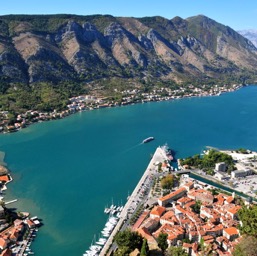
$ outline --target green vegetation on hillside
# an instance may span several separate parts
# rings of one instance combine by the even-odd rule
[[[17,34],[18,32],[16,28],[21,23],[25,25],[24,28],[29,31],[40,32],[48,32],[52,33],[57,32],[58,29],[64,25],[69,21],[74,21],[82,25],[86,22],[90,22],[96,25],[96,26],[101,32],[106,25],[107,24],[116,21],[116,18],[110,15],[91,15],[85,16],[69,14],[56,14],[52,15],[10,15],[0,16],[0,30],[5,32],[5,35],[9,35],[12,36]],[[9,25],[9,33],[6,32]]]
[[[233,256],[240,256],[257,255],[257,205],[253,205],[248,207],[244,206],[238,211],[239,220],[241,221],[242,225],[239,226],[240,232],[243,237],[239,244],[236,246],[234,252],[233,251]]]
[[[11,89],[7,90],[5,94],[0,94],[0,109],[9,111],[14,114],[25,112],[25,111],[30,109],[42,111],[53,111],[54,109],[59,110],[65,109],[68,102],[69,97],[87,92],[79,84],[73,83],[62,83],[57,86],[49,83],[42,83],[44,82],[33,85],[35,86],[31,88],[20,86],[19,89]]]
[[[238,212],[238,214],[239,218],[242,223],[243,224],[239,226],[241,234],[244,234],[252,236],[256,238],[257,238],[257,206],[255,205],[248,207],[245,206],[241,208]]]
[[[242,240],[236,246],[234,251],[233,252],[233,256],[253,256],[257,255],[257,238],[252,236],[243,236]]]

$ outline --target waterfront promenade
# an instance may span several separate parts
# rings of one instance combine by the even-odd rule
[[[117,232],[120,230],[127,218],[128,211],[132,206],[138,199],[140,190],[143,184],[149,176],[156,173],[157,168],[156,163],[165,161],[166,159],[168,162],[168,157],[167,157],[165,152],[164,151],[161,147],[158,147],[155,152],[150,162],[141,178],[130,197],[129,198],[123,209],[121,213],[120,218],[117,224],[100,253],[100,256],[103,256],[108,255],[107,253],[113,242],[113,239]]]

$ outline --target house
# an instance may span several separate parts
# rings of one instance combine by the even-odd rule
[[[152,233],[152,232],[156,231],[159,225],[159,220],[157,217],[156,219],[148,218],[142,225],[142,227],[146,228],[148,231]]]
[[[183,243],[182,247],[188,255],[191,255],[192,248],[193,244],[185,243]]]
[[[32,229],[30,228],[35,228],[36,225],[35,224],[32,220],[28,219],[27,221],[26,219],[26,222],[29,228]]]
[[[250,169],[247,169],[243,170],[236,170],[231,172],[231,178],[244,177],[252,174],[252,170]]]
[[[225,172],[227,168],[226,164],[223,162],[219,162],[221,163],[216,163],[215,166],[215,172]]]
[[[242,208],[241,207],[240,205],[237,205],[227,210],[227,214],[231,216],[232,219],[237,219],[237,215],[238,211]]]
[[[158,199],[158,204],[161,206],[165,206],[169,203],[171,203],[171,202],[180,198],[184,195],[185,195],[187,191],[186,188],[182,187],[177,190],[165,196]]]
[[[188,191],[194,187],[194,182],[192,181],[190,182],[189,182],[183,185],[183,187],[187,189],[187,191]]]
[[[223,230],[223,236],[225,236],[228,240],[232,241],[236,239],[238,236],[239,238],[239,230],[237,228],[233,227],[230,227]]]
[[[149,246],[151,245],[155,246],[159,246],[158,245],[156,241],[149,231],[146,228],[142,227],[143,228],[139,228],[137,231],[142,237],[146,239]]]
[[[8,243],[7,240],[2,237],[0,237],[0,249],[3,250],[6,248]]]
[[[150,216],[152,219],[156,218],[160,218],[166,210],[166,208],[161,206],[156,206],[151,210],[150,215]]]

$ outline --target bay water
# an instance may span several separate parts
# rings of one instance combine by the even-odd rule
[[[90,245],[94,237],[98,238],[107,218],[103,211],[105,207],[113,202],[117,204],[125,204],[128,193],[131,193],[145,170],[157,146],[167,143],[176,153],[176,159],[200,153],[206,145],[224,149],[246,148],[257,151],[257,86],[248,86],[237,91],[216,97],[189,98],[171,101],[155,102],[122,107],[103,109],[78,113],[61,120],[35,124],[16,133],[0,135],[0,151],[5,152],[5,159],[14,181],[9,184],[5,199],[19,199],[10,207],[16,207],[18,211],[29,211],[32,215],[36,215],[42,219],[44,224],[40,229],[32,248],[36,255],[44,256],[61,255],[81,255]],[[150,136],[156,137],[154,141],[142,145],[142,140]]]

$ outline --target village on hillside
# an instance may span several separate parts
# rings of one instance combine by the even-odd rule
[[[120,98],[115,100],[112,96],[108,97],[101,97],[93,94],[87,95],[82,95],[70,98],[64,110],[43,111],[37,110],[28,110],[23,113],[15,114],[3,109],[0,109],[0,133],[14,132],[26,127],[34,123],[64,118],[74,113],[82,111],[121,106],[158,101],[164,101],[188,97],[193,97],[214,96],[219,95],[222,93],[234,91],[239,89],[243,86],[234,84],[230,86],[227,85],[221,86],[216,85],[212,87],[205,85],[197,87],[191,85],[186,89],[182,87],[176,90],[172,90],[168,88],[162,88],[154,89],[150,92],[144,92],[141,90],[136,88],[121,91],[115,90],[115,93],[119,94]]]

